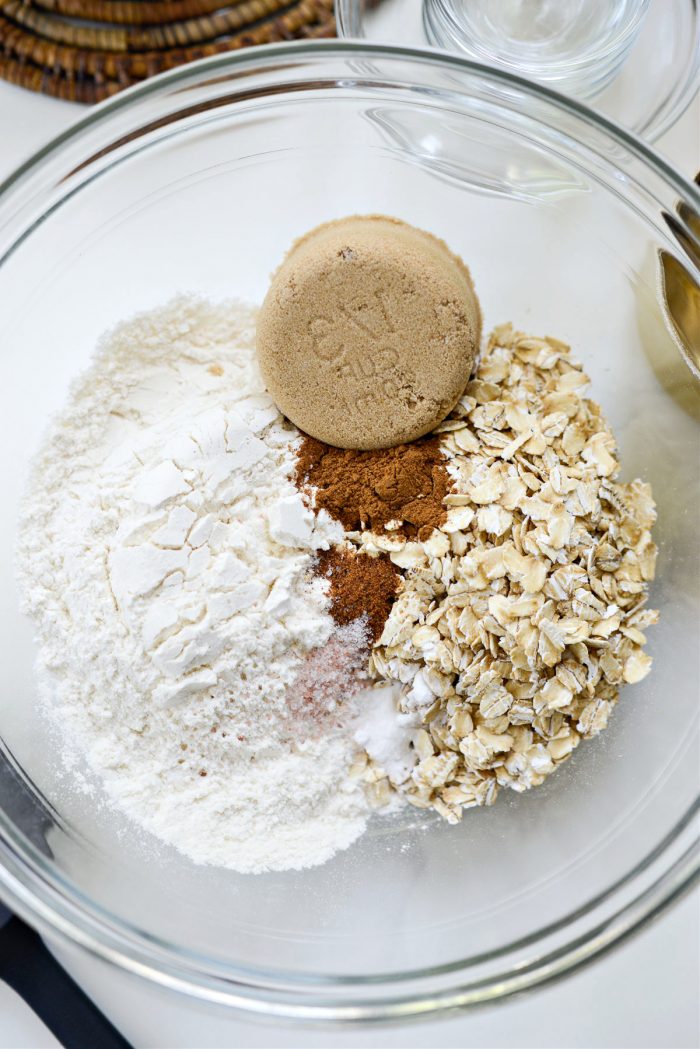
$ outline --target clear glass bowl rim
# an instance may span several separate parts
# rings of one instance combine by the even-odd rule
[[[247,970],[180,949],[112,916],[50,869],[45,857],[28,842],[0,809],[0,890],[8,905],[43,934],[63,944],[76,944],[102,959],[166,987],[252,1014],[291,1021],[359,1023],[407,1020],[493,1002],[557,980],[597,958],[651,922],[700,880],[700,836],[693,824],[700,809],[699,797],[653,851],[616,883],[560,921],[519,942],[508,944],[488,955],[473,957],[419,971],[348,977]],[[342,60],[372,58],[426,63],[478,76],[543,100],[605,134],[662,179],[683,205],[700,214],[700,190],[639,139],[588,107],[549,88],[464,58],[429,49],[407,48],[343,40],[264,45],[201,60],[152,78],[102,103],[24,162],[0,186],[0,228],[13,194],[71,144],[135,102],[175,93],[183,84],[204,82],[214,73],[236,72],[236,80],[271,69],[269,87],[275,95],[275,74],[317,57]],[[499,967],[483,976],[467,977],[467,970],[485,962],[497,961],[540,943],[544,947],[529,961]],[[583,917],[594,915],[593,927],[557,946],[542,942]],[[0,267],[17,246],[48,213],[20,235],[0,258]],[[0,739],[3,754],[24,782],[24,775]],[[633,890],[632,898],[617,899],[624,888]],[[347,78],[340,77],[333,84],[347,87]],[[645,873],[653,880],[639,887]],[[613,910],[599,911],[603,904],[611,904]]]

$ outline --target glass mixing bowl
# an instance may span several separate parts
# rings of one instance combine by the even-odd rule
[[[25,164],[0,189],[0,327],[3,349],[3,496],[0,595],[3,639],[0,887],[9,904],[39,928],[157,982],[255,1013],[309,1020],[399,1019],[496,1000],[561,976],[605,951],[649,920],[687,888],[699,868],[696,843],[698,652],[698,390],[666,321],[659,280],[660,251],[697,284],[700,246],[692,227],[700,208],[700,193],[642,144],[586,109],[549,91],[457,58],[349,42],[280,45],[218,57],[157,78],[97,108]],[[35,711],[31,625],[18,614],[12,555],[18,500],[39,435],[105,328],[182,290],[261,300],[270,273],[293,238],[317,223],[357,211],[393,214],[444,237],[472,268],[488,327],[509,319],[531,333],[551,333],[572,343],[619,438],[624,475],[651,481],[658,505],[659,563],[651,604],[661,609],[661,624],[650,632],[654,670],[644,682],[625,692],[603,737],[585,744],[543,787],[522,795],[504,793],[492,809],[469,811],[456,829],[416,811],[374,822],[360,842],[315,870],[250,876],[194,865],[76,788],[56,757],[54,740]]]

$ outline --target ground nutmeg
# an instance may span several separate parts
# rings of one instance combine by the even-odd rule
[[[319,553],[316,566],[316,573],[329,581],[330,612],[336,623],[341,627],[365,617],[369,643],[374,644],[380,637],[400,583],[400,573],[386,555],[373,556],[341,548],[333,548]]]

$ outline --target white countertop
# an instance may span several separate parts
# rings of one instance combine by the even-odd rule
[[[226,1012],[201,1005],[109,968],[106,964],[72,950],[60,954],[67,969],[137,1049],[215,1049],[227,1047],[388,1047],[464,1047],[469,1046],[552,1049],[583,1047],[630,1049],[696,1049],[700,1044],[698,989],[700,985],[700,895],[697,891],[637,937],[602,960],[563,983],[500,1006],[441,1021],[397,1028],[311,1030],[249,1023]],[[0,82],[0,179],[20,161],[83,114],[83,108],[39,96]],[[0,1049],[42,1049],[59,1045],[12,991],[0,983]],[[700,101],[697,97],[690,109],[656,147],[691,178],[700,168]]]

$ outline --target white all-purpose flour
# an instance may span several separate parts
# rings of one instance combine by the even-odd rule
[[[302,732],[285,716],[289,694],[311,651],[329,640],[334,629],[323,584],[308,573],[314,552],[342,539],[341,526],[306,509],[289,475],[294,465],[294,435],[263,390],[254,356],[254,312],[235,303],[215,308],[197,300],[184,299],[122,325],[103,342],[92,365],[74,388],[67,407],[53,424],[34,468],[22,521],[20,567],[26,610],[37,623],[43,700],[67,739],[84,751],[115,802],[141,824],[195,860],[250,871],[303,867],[322,862],[363,831],[368,813],[361,787],[347,775],[355,745],[348,725],[324,733]]]

